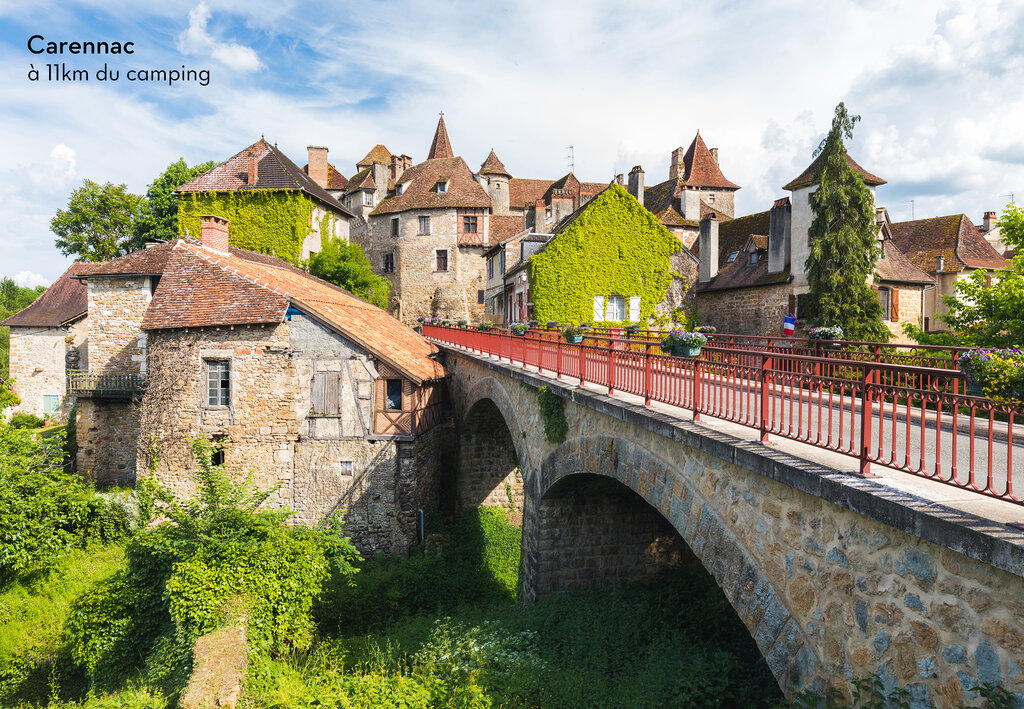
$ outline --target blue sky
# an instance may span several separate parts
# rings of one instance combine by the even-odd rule
[[[331,161],[347,174],[375,143],[422,160],[442,108],[455,150],[475,169],[493,147],[514,176],[556,178],[568,171],[566,145],[574,145],[576,174],[583,180],[604,181],[641,163],[649,185],[666,179],[671,149],[689,144],[697,130],[719,153],[725,176],[743,187],[737,196],[737,215],[763,210],[808,163],[839,99],[862,118],[849,149],[861,165],[889,181],[876,195],[895,220],[923,217],[965,212],[978,224],[985,210],[1001,210],[1011,194],[1024,195],[1024,1],[922,2],[786,0],[707,3],[606,0],[507,3],[400,1],[320,2],[215,0],[151,3],[105,0],[26,3],[0,0],[0,139],[6,159],[0,165],[0,272],[27,284],[50,283],[69,263],[54,247],[48,221],[84,178],[122,183],[138,193],[179,155],[191,163],[226,158],[265,134],[301,165],[307,144],[328,145]],[[54,40],[133,41],[136,54],[120,57],[34,56],[25,45],[33,33]],[[57,61],[92,70],[105,62],[123,73],[118,82],[58,83],[28,81],[27,70]],[[130,83],[122,75],[130,68],[175,68],[210,69],[210,85]]]

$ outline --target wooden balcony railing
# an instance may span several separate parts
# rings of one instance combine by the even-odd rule
[[[142,395],[147,385],[147,379],[146,375],[102,372],[92,372],[84,370],[73,370],[68,372],[67,379],[68,396],[104,398],[136,398]]]

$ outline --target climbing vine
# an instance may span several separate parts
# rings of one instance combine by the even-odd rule
[[[540,321],[555,320],[564,325],[593,321],[593,297],[599,296],[622,295],[627,301],[630,296],[640,296],[640,321],[645,322],[654,315],[656,306],[663,301],[673,278],[669,257],[684,247],[650,212],[645,209],[621,186],[614,185],[597,196],[566,230],[553,239],[544,250],[531,258],[528,265],[534,318]]]
[[[564,410],[564,400],[552,392],[545,385],[537,389],[538,402],[544,426],[545,436],[548,442],[554,444],[559,444],[565,441],[568,430],[568,425]]]
[[[197,237],[201,234],[200,215],[213,214],[230,220],[230,243],[234,246],[272,255],[293,263],[300,259],[303,241],[312,230],[312,216],[314,202],[297,192],[254,190],[246,192],[221,192],[187,193],[180,196],[178,214],[179,234]],[[326,214],[320,224],[321,230],[331,216]]]

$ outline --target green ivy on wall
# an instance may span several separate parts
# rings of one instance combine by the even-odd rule
[[[568,425],[564,410],[564,400],[553,392],[546,386],[542,386],[537,389],[538,402],[543,420],[546,440],[550,443],[559,444],[565,441],[568,430]]]
[[[533,256],[528,265],[534,319],[540,321],[555,320],[564,325],[593,321],[593,297],[598,296],[622,295],[625,299],[640,295],[640,322],[648,321],[664,298],[672,280],[670,256],[684,247],[679,240],[668,231],[655,216],[645,209],[621,185],[613,185],[597,196],[566,230],[550,241],[545,250]]]
[[[230,244],[234,246],[271,255],[293,263],[300,259],[303,241],[312,230],[312,214],[315,204],[301,193],[278,190],[254,190],[242,192],[221,192],[187,193],[180,196],[178,214],[179,233],[184,236],[186,232],[197,239],[201,233],[200,215],[213,214],[230,220]],[[332,215],[325,215],[320,224],[322,235],[324,225],[328,225]]]

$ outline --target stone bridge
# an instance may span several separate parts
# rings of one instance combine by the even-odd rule
[[[851,679],[877,674],[888,687],[906,687],[915,706],[955,706],[972,700],[968,690],[981,682],[1000,683],[1024,701],[1024,534],[749,441],[744,441],[651,409],[455,348],[446,350],[460,443],[455,488],[460,505],[513,504],[523,512],[521,596],[529,602],[557,590],[648,578],[668,564],[699,561],[712,574],[756,642],[778,682],[787,693],[803,687],[849,689]],[[542,385],[563,399],[568,432],[564,443],[548,443],[537,394]]]

